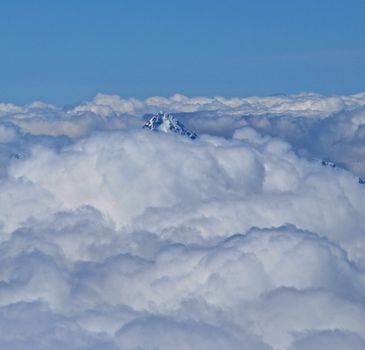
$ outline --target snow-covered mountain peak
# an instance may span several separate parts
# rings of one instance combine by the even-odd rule
[[[167,133],[171,133],[171,132],[186,136],[192,139],[197,139],[197,134],[186,129],[185,126],[174,117],[170,114],[162,111],[160,111],[150,118],[148,122],[144,124],[143,128],[147,128],[153,131],[161,131]]]

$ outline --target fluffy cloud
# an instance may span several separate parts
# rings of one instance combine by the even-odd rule
[[[365,95],[326,97],[314,94],[229,99],[221,98],[154,97],[142,101],[99,94],[92,101],[62,109],[37,102],[27,106],[0,105],[0,323],[0,347],[16,349],[27,347],[42,349],[282,349],[294,350],[328,348],[341,349],[363,349],[365,341],[365,214],[365,187],[356,181],[364,172],[362,161]],[[140,129],[146,114],[162,109],[175,111],[180,120],[201,135],[197,140]],[[336,168],[321,165],[321,159],[336,162]]]
[[[216,97],[212,98],[206,97],[197,97],[191,98],[177,94],[169,98],[161,97],[151,97],[144,100],[130,99],[123,99],[118,96],[114,96],[99,94],[91,101],[78,105],[73,108],[73,112],[78,112],[91,111],[100,115],[107,116],[113,113],[127,114],[139,116],[148,113],[153,113],[159,109],[166,109],[172,112],[186,112],[211,111],[219,115],[225,114],[234,115],[260,115],[268,113],[273,114],[289,114],[297,116],[304,116],[324,117],[347,108],[352,108],[365,105],[365,94],[361,93],[356,95],[346,96],[325,97],[317,94],[303,94],[298,95],[261,97],[233,98]]]

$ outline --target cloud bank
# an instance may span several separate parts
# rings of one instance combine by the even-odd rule
[[[152,97],[142,101],[99,94],[93,100],[62,108],[37,102],[24,106],[0,103],[0,348],[23,349],[233,349],[301,350],[306,349],[365,349],[365,186],[357,180],[365,175],[365,94],[328,97],[314,94],[226,99],[175,95],[170,98]],[[200,136],[194,140],[175,134],[152,132],[141,127],[150,114],[166,109]]]

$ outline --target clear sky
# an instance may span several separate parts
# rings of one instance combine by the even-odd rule
[[[327,94],[348,94],[365,90],[365,0],[191,0],[84,0],[64,0],[60,1],[42,0],[5,0],[0,2],[0,101],[22,103],[38,100],[60,104],[71,103],[90,98],[98,92],[142,98],[153,95],[170,95],[177,92],[190,96],[201,95],[245,96],[312,91]]]

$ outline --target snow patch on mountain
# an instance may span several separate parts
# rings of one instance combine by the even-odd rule
[[[185,126],[174,117],[168,113],[161,111],[157,113],[151,118],[150,118],[148,122],[144,124],[143,128],[149,129],[153,131],[161,131],[167,133],[171,133],[171,132],[186,136],[192,139],[197,139],[197,134],[186,129]]]

